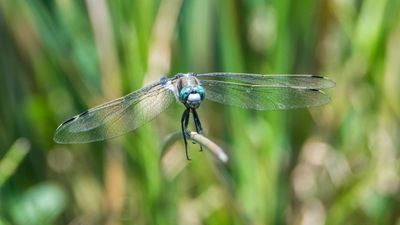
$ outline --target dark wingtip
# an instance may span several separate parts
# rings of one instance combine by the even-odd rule
[[[89,111],[85,111],[80,114],[71,118],[70,118],[60,124],[62,125],[58,126],[61,127],[61,126],[71,122],[77,119],[78,118],[83,116],[89,113]]]
[[[310,77],[318,79],[321,79],[325,81],[323,82],[328,82],[330,83],[325,83],[325,87],[324,85],[323,89],[328,88],[332,88],[336,86],[336,83],[332,80],[326,77],[319,75],[310,75]]]
[[[314,78],[325,79],[323,76],[318,75],[312,75],[310,76]]]
[[[84,112],[82,112],[82,113],[77,116],[80,117],[87,114],[89,111],[88,110]]]
[[[62,125],[58,126],[60,127],[66,124],[71,122],[77,118],[78,117],[80,116],[75,116],[71,118],[66,120],[60,124]]]

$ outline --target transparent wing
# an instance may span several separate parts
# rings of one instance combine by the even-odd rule
[[[76,116],[62,123],[57,129],[54,136],[54,140],[59,143],[83,143],[102,140],[119,136],[135,129],[145,124],[167,108],[175,99],[174,93],[170,90],[165,88],[157,82],[125,96],[91,109]]]
[[[323,105],[329,102],[331,99],[318,89],[323,88],[330,87],[335,83],[325,82],[326,79],[317,77],[312,79],[312,77],[300,79],[296,76],[292,78],[288,77],[279,76],[271,79],[261,79],[257,80],[262,84],[256,84],[257,78],[248,80],[246,79],[247,82],[239,83],[216,80],[201,80],[202,85],[206,91],[206,98],[210,100],[224,104],[246,108],[260,110],[276,110],[300,108]],[[238,82],[246,77],[235,77]],[[319,82],[313,79],[324,80]],[[307,80],[312,81],[309,83],[304,81]]]
[[[216,73],[196,74],[195,76],[202,80],[209,80],[209,79],[222,81],[229,82],[270,87],[288,87],[300,89],[321,89],[330,88],[335,86],[335,82],[321,76],[313,75],[284,75],[286,74],[278,75],[264,75],[256,74],[234,73],[222,73]]]

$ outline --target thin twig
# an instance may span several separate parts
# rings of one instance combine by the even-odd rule
[[[212,153],[221,161],[225,164],[228,160],[228,157],[221,147],[206,137],[196,132],[189,132],[185,134],[187,138],[205,147]],[[183,138],[182,137],[182,135],[179,131],[174,133],[170,134],[165,140],[162,146],[162,157],[166,153],[168,148],[179,139]]]

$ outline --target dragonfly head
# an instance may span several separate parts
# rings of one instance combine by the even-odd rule
[[[188,85],[180,90],[179,97],[179,99],[184,105],[195,109],[199,107],[202,100],[204,99],[205,95],[205,91],[203,87],[199,85],[194,86]]]

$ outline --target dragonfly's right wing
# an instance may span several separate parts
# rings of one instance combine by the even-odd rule
[[[201,84],[206,89],[206,98],[213,101],[225,104],[246,108],[260,110],[275,110],[301,108],[322,105],[329,102],[330,98],[323,93],[320,89],[329,88],[335,86],[334,82],[328,79],[319,76],[305,75],[266,75],[248,74],[226,73],[215,73],[213,74],[198,74],[197,77],[200,78]]]
[[[225,72],[215,72],[217,73],[212,73],[196,74],[196,77],[200,78],[200,80],[215,80],[234,83],[238,83],[251,85],[255,85],[269,87],[288,87],[302,89],[322,89],[331,88],[335,86],[335,82],[331,80],[321,76],[315,75],[291,74],[271,74],[267,75],[257,74],[237,73]]]
[[[54,136],[54,140],[59,143],[84,143],[102,140],[119,136],[135,129],[143,125],[154,118],[168,107],[175,99],[174,93],[170,90],[165,88],[158,82],[131,93],[123,97],[93,108],[74,117],[62,123],[57,129]]]

